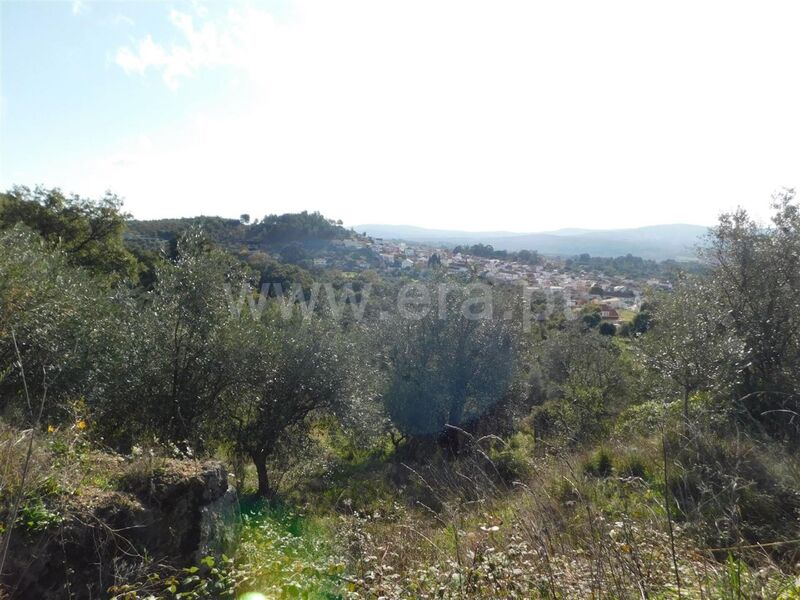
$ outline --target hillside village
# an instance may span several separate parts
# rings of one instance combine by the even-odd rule
[[[601,319],[618,325],[625,320],[623,315],[638,311],[647,289],[672,289],[671,281],[655,278],[632,278],[607,275],[598,271],[566,269],[564,258],[551,258],[538,264],[471,255],[446,248],[370,237],[357,237],[331,242],[335,246],[357,251],[369,250],[380,259],[378,268],[384,272],[414,276],[424,276],[434,269],[443,269],[452,277],[465,277],[472,274],[491,284],[524,285],[529,293],[541,293],[562,297],[566,305],[576,314],[590,305],[598,305]],[[336,258],[319,257],[312,260],[312,265],[317,268],[342,267]],[[357,270],[370,268],[370,263],[363,258],[348,266]]]
[[[493,257],[477,255],[460,246],[452,247],[369,236],[341,226],[341,222],[326,218],[317,213],[300,213],[296,215],[269,216],[250,222],[249,218],[237,220],[214,217],[174,220],[129,222],[124,238],[128,246],[164,252],[179,233],[193,226],[199,227],[219,243],[255,266],[271,259],[301,267],[318,276],[338,272],[345,278],[357,278],[369,270],[390,278],[400,277],[424,279],[444,273],[460,280],[476,278],[495,285],[524,286],[526,292],[561,299],[574,316],[587,312],[597,312],[602,320],[618,326],[627,321],[638,311],[648,291],[672,289],[671,278],[629,274],[610,274],[590,264],[582,264],[567,257],[543,256],[531,251],[524,253],[528,260],[522,260],[522,253],[495,252]],[[285,230],[294,227],[289,236]],[[632,260],[642,260],[628,256]]]

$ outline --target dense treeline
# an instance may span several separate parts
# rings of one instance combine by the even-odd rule
[[[277,247],[294,242],[311,243],[345,238],[352,234],[338,222],[327,219],[318,212],[310,213],[305,211],[295,214],[267,215],[260,219],[251,220],[249,215],[242,215],[239,220],[205,216],[189,218],[140,221],[132,220],[127,222],[126,237],[129,243],[139,246],[152,246],[160,241],[172,243],[182,234],[191,229],[202,229],[210,239],[223,246],[233,249],[243,244],[255,247]]]
[[[653,277],[673,277],[677,274],[685,272],[696,273],[702,272],[706,265],[699,261],[692,262],[671,260],[658,261],[643,258],[629,254],[624,256],[612,257],[600,257],[587,254],[581,254],[573,257],[566,258],[563,262],[565,269],[576,272],[585,271],[599,272],[611,276],[617,276],[634,278]],[[479,243],[472,245],[459,245],[454,247],[453,253],[507,261],[514,261],[526,264],[535,265],[544,264],[545,258],[536,251],[524,250],[516,251],[496,250],[492,245]]]
[[[4,194],[0,194],[0,229],[6,229],[18,223],[24,224],[36,231],[48,242],[62,251],[73,265],[85,267],[96,274],[124,277],[133,275],[135,259],[122,243],[121,235],[125,227],[126,215],[121,212],[122,201],[111,193],[95,202],[75,196],[66,197],[59,189],[48,190],[38,187],[33,191],[24,187],[17,187]]]
[[[542,258],[536,251],[524,250],[517,251],[497,250],[490,244],[477,243],[473,245],[458,245],[453,248],[453,254],[457,253],[493,259],[512,261],[516,261],[527,264],[536,265],[542,263]]]
[[[602,335],[584,321],[554,315],[525,328],[520,299],[505,289],[436,279],[434,291],[401,289],[403,280],[360,282],[356,289],[331,285],[327,302],[311,303],[306,293],[287,298],[256,293],[268,274],[225,250],[201,228],[180,226],[173,249],[144,259],[130,252],[122,241],[126,218],[115,196],[93,201],[44,190],[16,189],[1,197],[0,220],[0,408],[4,422],[33,434],[79,421],[92,443],[128,455],[138,447],[168,446],[181,456],[224,456],[239,468],[246,461],[254,466],[257,495],[273,498],[282,491],[272,474],[300,461],[313,444],[345,445],[353,461],[359,447],[373,448],[379,464],[432,464],[440,457],[458,477],[479,478],[465,466],[484,439],[493,447],[478,454],[493,462],[482,489],[525,480],[536,461],[599,449],[584,470],[592,478],[618,474],[629,496],[634,478],[664,511],[674,548],[672,519],[681,520],[700,545],[724,548],[795,539],[799,531],[796,463],[790,462],[800,443],[800,213],[791,190],[777,196],[772,226],[761,226],[741,210],[721,217],[702,256],[705,272],[681,277],[674,291],[650,298],[647,320],[617,336]],[[283,242],[342,235],[343,229],[320,216],[301,213],[225,229],[252,228],[254,237]],[[622,438],[629,445],[658,449],[649,459],[646,450],[622,465],[606,448]],[[5,522],[14,524],[14,489],[4,485],[0,491]],[[780,564],[792,564],[793,546],[774,545],[768,554]],[[426,501],[447,508],[441,489]],[[490,304],[494,318],[477,318]],[[399,294],[404,298],[403,310],[392,304]],[[682,585],[673,548],[676,580]],[[359,304],[372,302],[360,316]]]
[[[671,260],[657,261],[650,259],[646,259],[628,254],[624,256],[612,257],[601,257],[582,254],[565,260],[565,268],[575,271],[588,270],[601,272],[607,275],[636,278],[647,277],[664,277],[669,278],[674,277],[676,273],[686,272],[697,273],[701,272],[706,266],[701,262],[692,262]]]

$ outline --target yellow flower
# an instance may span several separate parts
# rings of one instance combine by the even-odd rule
[[[47,431],[49,432],[47,433],[54,433],[55,431],[55,427],[52,425],[48,425]]]
[[[76,427],[80,430],[82,430],[86,429],[87,425],[86,421],[82,419],[76,423]]]

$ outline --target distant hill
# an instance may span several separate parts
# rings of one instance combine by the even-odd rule
[[[343,271],[361,270],[380,266],[382,260],[374,251],[359,244],[346,244],[346,240],[355,241],[360,239],[356,233],[343,227],[340,221],[329,219],[317,212],[305,212],[268,215],[261,219],[252,220],[245,214],[240,220],[213,216],[151,220],[128,220],[123,235],[123,240],[129,249],[146,257],[153,252],[174,256],[177,238],[192,228],[200,229],[207,238],[260,272],[263,280],[287,286],[294,282],[304,282],[310,285],[312,274],[308,271],[331,267]],[[319,264],[316,259],[323,259]]]
[[[149,220],[131,220],[127,222],[124,237],[128,245],[150,247],[174,240],[179,234],[193,227],[199,227],[214,241],[226,247],[241,247],[273,249],[292,244],[299,244],[311,246],[324,245],[335,239],[344,239],[352,236],[351,232],[342,227],[340,223],[326,218],[318,213],[301,212],[278,215],[268,215],[251,223],[245,223],[237,219],[204,216],[188,218]]]
[[[460,240],[465,241],[474,240],[479,241],[489,237],[510,237],[519,236],[520,233],[499,231],[489,232],[471,232],[452,230],[429,229],[410,225],[392,225],[371,224],[352,227],[358,233],[366,232],[369,236],[389,239],[404,239],[410,241],[419,241]]]
[[[391,225],[368,224],[354,227],[357,232],[365,232],[369,235],[386,239],[400,239],[412,242],[447,245],[490,244],[496,249],[509,251],[534,250],[546,255],[572,256],[586,253],[595,256],[611,257],[629,254],[656,260],[685,260],[694,258],[694,251],[708,231],[708,227],[685,224],[669,224],[626,229],[604,230],[577,229],[573,228],[547,232],[521,234],[509,232],[475,232],[428,229],[404,225],[395,226]]]

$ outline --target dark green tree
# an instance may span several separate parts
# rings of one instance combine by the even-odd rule
[[[66,196],[57,187],[49,190],[39,187],[32,190],[26,187],[15,187],[4,195],[0,204],[0,229],[9,228],[18,223],[24,224],[38,233],[45,239],[65,253],[72,264],[84,267],[97,274],[111,274],[117,277],[133,277],[136,272],[136,259],[125,247],[122,237],[127,216],[122,210],[122,201],[110,192],[98,200],[89,200],[76,195]]]
[[[604,322],[599,325],[598,332],[602,335],[608,336],[612,336],[616,335],[616,327],[612,323]]]

